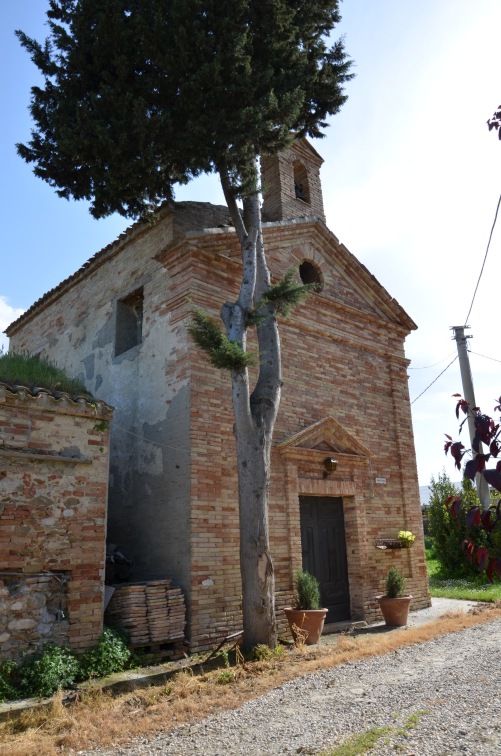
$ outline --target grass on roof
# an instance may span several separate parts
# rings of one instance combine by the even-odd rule
[[[30,356],[25,354],[5,353],[0,353],[0,381],[11,386],[24,386],[32,390],[36,388],[43,388],[55,392],[65,392],[72,396],[81,395],[92,399],[92,396],[81,382],[71,378],[61,369],[47,360],[38,356]]]

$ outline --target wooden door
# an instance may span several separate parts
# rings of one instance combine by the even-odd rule
[[[321,606],[328,609],[326,623],[349,620],[351,616],[343,509],[342,499],[331,497],[300,497],[300,516],[303,569],[314,575],[319,580],[321,595]]]

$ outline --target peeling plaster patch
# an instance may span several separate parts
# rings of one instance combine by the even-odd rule
[[[92,350],[96,350],[98,348],[102,348],[109,344],[113,344],[114,334],[113,319],[110,317],[103,327],[98,331],[94,340],[92,344]]]
[[[153,444],[143,440],[142,444],[143,448],[141,453],[138,458],[138,465],[137,470],[141,473],[147,473],[154,476],[163,474],[163,457],[161,448]]]
[[[69,446],[64,448],[61,452],[61,457],[79,459],[82,457],[80,449],[76,446]]]
[[[103,379],[101,375],[97,375],[95,381],[95,387],[94,391],[96,394],[102,384],[103,383]]]
[[[211,579],[206,579],[202,581],[201,585],[206,586],[212,586],[214,583],[215,582]]]
[[[95,365],[95,354],[93,353],[88,356],[82,360],[85,368],[86,377],[89,381],[93,379],[94,375]]]

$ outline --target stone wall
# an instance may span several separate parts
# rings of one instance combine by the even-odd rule
[[[32,392],[25,388],[0,384],[0,657],[13,657],[24,651],[32,651],[47,641],[67,641],[74,649],[82,649],[95,644],[102,631],[108,468],[108,424],[112,416],[112,410],[102,402],[93,403],[82,398],[75,401],[65,394],[56,395],[41,389]]]
[[[49,573],[28,577],[24,573],[7,572],[0,573],[0,659],[9,658],[19,658],[22,654],[36,650],[49,641],[62,645],[68,644],[69,639],[69,623],[67,618],[67,582],[70,578],[69,573]]]

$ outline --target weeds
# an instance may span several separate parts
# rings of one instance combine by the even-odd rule
[[[42,387],[52,391],[66,392],[71,395],[81,395],[92,398],[90,394],[80,381],[69,378],[65,372],[49,361],[37,356],[30,356],[26,354],[6,353],[0,353],[0,380],[10,385],[21,385],[29,388]]]
[[[366,753],[374,747],[380,739],[390,732],[392,728],[388,727],[374,727],[366,732],[359,735],[354,735],[349,738],[343,743],[331,750],[326,752],[324,756],[357,756]]]
[[[285,648],[279,643],[275,648],[271,649],[267,646],[263,644],[260,644],[252,649],[251,656],[251,660],[256,661],[262,661],[274,659],[278,659],[283,658],[285,652]]]
[[[11,756],[60,756],[61,752],[117,746],[134,738],[168,731],[185,722],[195,722],[213,713],[239,707],[243,702],[257,697],[291,679],[350,661],[390,653],[398,648],[424,642],[435,637],[494,620],[501,616],[501,610],[489,607],[476,614],[458,614],[401,632],[378,635],[338,636],[331,642],[309,647],[299,652],[293,647],[268,659],[255,661],[239,659],[238,664],[230,669],[224,666],[224,658],[219,659],[223,669],[195,674],[193,670],[183,669],[161,685],[113,696],[93,686],[83,691],[74,706],[63,706],[58,695],[51,709],[39,707],[11,722],[0,724],[0,753],[7,753]],[[235,677],[231,684],[220,684],[218,676],[227,670]],[[405,727],[411,728],[420,712],[410,716]]]
[[[79,660],[80,664],[80,679],[90,679],[94,677],[104,677],[113,673],[122,671],[129,666],[132,656],[131,652],[127,646],[125,638],[116,631],[109,628],[105,628],[98,645],[84,652]]]
[[[219,673],[217,679],[217,683],[221,685],[225,685],[234,682],[235,678],[234,673],[230,670],[224,670]]]
[[[26,697],[49,697],[60,688],[68,688],[76,681],[83,681],[95,677],[103,677],[115,672],[121,671],[132,666],[133,658],[124,637],[116,631],[106,627],[97,646],[86,651],[78,659],[69,648],[51,643],[46,644],[38,653],[26,656],[22,662],[7,661],[0,664],[0,702]]]
[[[390,726],[374,727],[364,733],[354,735],[350,737],[343,743],[331,750],[325,752],[323,756],[360,756],[366,753],[376,746],[379,740],[394,735],[406,737],[409,732],[417,727],[422,716],[427,714],[427,711],[418,711],[409,715],[401,727]]]

